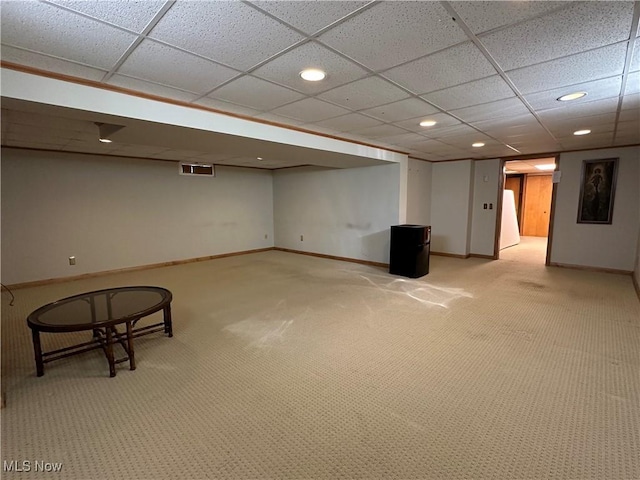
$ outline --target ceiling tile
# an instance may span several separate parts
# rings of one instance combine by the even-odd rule
[[[466,40],[465,34],[455,23],[443,7],[438,2],[381,2],[321,35],[319,40],[333,47],[375,71],[379,71],[439,50]]]
[[[592,81],[531,94],[525,95],[525,100],[536,110],[541,110],[553,108],[559,108],[565,105],[567,106],[583,104],[607,98],[616,97],[620,94],[622,76],[615,76],[613,77]],[[556,99],[567,94],[580,91],[588,92],[586,96],[579,99],[568,102],[561,102]]]
[[[639,118],[640,120],[640,109],[637,108],[633,109],[625,109],[621,110],[620,114],[619,119],[620,124],[625,123],[623,122],[638,121]]]
[[[253,117],[256,119],[283,125],[288,125],[292,126],[295,125],[299,125],[303,123],[302,121],[288,117],[279,115],[272,113],[262,113]]]
[[[637,94],[628,94],[623,97],[622,106],[622,110],[631,109],[640,109],[640,94],[636,93]]]
[[[640,72],[636,72],[629,74],[624,94],[628,95],[640,92]]]
[[[388,103],[408,97],[410,96],[402,90],[379,78],[375,77],[369,77],[331,90],[327,92],[320,94],[319,97],[353,110],[364,109]]]
[[[177,2],[165,15],[151,32],[149,36],[239,69],[247,69],[290,46],[304,37],[279,22],[241,2],[214,1],[216,2]]]
[[[240,115],[252,117],[259,114],[261,110],[258,110],[243,106],[232,103],[226,102],[220,100],[207,97],[205,97],[193,102],[196,104],[221,111],[235,114]]]
[[[425,137],[417,133],[405,133],[407,132],[401,134],[381,137],[376,140],[382,141],[388,144],[405,147],[406,148],[410,147],[414,144],[427,140]]]
[[[271,112],[280,115],[297,119],[306,122],[314,122],[351,113],[348,110],[314,98],[307,98],[302,100],[292,103],[276,109]]]
[[[553,138],[549,134],[541,125],[537,124],[538,125],[525,125],[494,129],[485,129],[478,127],[486,134],[501,140],[507,141],[516,141],[517,139],[528,138],[534,139],[537,137],[548,140]]]
[[[430,136],[438,129],[454,125],[460,124],[461,122],[455,118],[445,113],[436,113],[425,116],[397,122],[395,124],[405,129]],[[436,125],[429,127],[423,127],[418,124],[423,120],[432,120],[437,122]]]
[[[617,111],[618,103],[618,98],[614,97],[585,103],[574,103],[570,102],[562,105],[556,108],[538,111],[537,114],[544,122],[571,117],[576,117],[603,114]]]
[[[631,136],[633,135],[640,140],[640,112],[636,112],[635,118],[630,118],[627,120],[619,122],[617,126],[617,130],[618,134]]]
[[[324,1],[320,2],[306,1],[252,1],[253,4],[286,22],[290,25],[308,34],[312,34],[329,25],[339,20],[347,15],[370,2],[364,1],[360,2],[354,1]]]
[[[514,97],[480,105],[473,106],[454,110],[450,112],[466,122],[473,122],[491,119],[497,117],[506,117],[524,115],[529,112],[528,108],[524,105],[520,99]]]
[[[364,110],[362,112],[386,122],[393,122],[429,115],[440,111],[433,107],[421,99],[411,97],[407,99]]]
[[[400,128],[393,125],[387,124],[369,127],[359,130],[352,131],[351,133],[362,136],[367,138],[371,138],[388,137],[394,135],[398,135],[407,132]]]
[[[519,22],[527,19],[532,18],[556,9],[568,6],[571,2],[550,1],[508,2],[504,1],[500,2],[492,1],[451,1],[451,5],[459,15],[462,20],[469,26],[473,33],[477,34]]]
[[[263,80],[248,76],[244,76],[220,88],[209,95],[210,97],[242,105],[259,110],[270,110],[280,106],[303,98],[303,95],[288,89]]]
[[[509,77],[523,94],[549,90],[622,74],[626,55],[626,45],[621,43],[595,50],[508,72]]]
[[[107,83],[116,86],[161,97],[173,99],[188,102],[192,101],[196,98],[196,94],[187,92],[180,90],[125,76],[121,75],[114,75],[109,79]]]
[[[631,72],[640,70],[640,38],[636,38],[634,45],[634,48],[631,62],[630,63],[629,71],[631,71]]]
[[[441,142],[437,140],[431,139],[423,139],[422,141],[415,143],[411,145],[412,150],[431,153],[439,155],[442,154],[449,154],[453,153],[457,154],[461,154],[463,152],[458,148]]]
[[[475,126],[483,130],[498,129],[508,128],[518,126],[539,126],[539,123],[535,116],[530,113],[511,117],[493,117],[485,120],[474,122],[474,126]]]
[[[16,2],[2,2],[1,31],[3,43],[51,55],[108,70],[113,66],[136,38],[135,35],[47,4],[36,2]]]
[[[423,96],[424,98],[446,110],[450,110],[490,102],[515,96],[515,94],[509,85],[498,75],[474,81],[453,87],[433,92]]]
[[[568,149],[579,149],[603,146],[610,146],[613,141],[613,130],[602,133],[594,133],[583,136],[576,136],[572,135],[567,137],[562,137],[558,139],[563,148]]]
[[[29,66],[51,72],[74,76],[96,81],[100,81],[106,73],[106,71],[55,58],[40,54],[3,45],[1,46],[1,56],[3,61],[10,62],[26,66]]]
[[[545,122],[546,127],[558,138],[567,137],[577,130],[590,129],[593,134],[614,130],[614,124],[616,117],[616,113],[610,113],[601,115],[572,118],[567,118],[556,123],[550,122]]]
[[[496,74],[495,69],[477,48],[470,42],[465,43],[384,72],[384,76],[394,81],[417,94],[423,94],[465,83],[478,79]]]
[[[78,1],[50,0],[54,3],[74,10],[106,22],[114,24],[136,32],[141,33],[147,25],[166,2],[153,0],[135,1],[130,0],[125,2],[120,0]]]
[[[136,48],[123,64],[117,72],[142,79],[150,80],[170,86],[202,94],[207,93],[215,87],[239,74],[239,72],[192,55],[152,41],[145,40]],[[171,68],[166,67],[171,64]]]
[[[503,70],[511,70],[582,52],[628,39],[633,15],[633,2],[576,2],[568,8],[480,37],[482,42]]]
[[[477,130],[467,125],[463,124],[459,124],[457,125],[449,126],[445,126],[440,128],[434,127],[423,134],[431,138],[440,139],[438,138],[444,139],[446,144],[448,138],[454,138],[460,136],[464,137],[477,134]]]
[[[252,72],[252,75],[279,83],[290,87],[307,94],[316,94],[366,76],[368,72],[356,64],[340,56],[323,46],[315,42],[308,42],[269,62]],[[314,82],[309,82],[302,79],[299,74],[306,68],[317,68],[326,72],[327,76],[322,81]]]
[[[340,132],[351,131],[382,124],[382,122],[360,114],[354,113],[322,121],[316,123],[317,126],[330,128]]]

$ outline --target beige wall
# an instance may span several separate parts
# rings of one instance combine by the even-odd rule
[[[384,263],[389,262],[390,226],[400,223],[400,189],[401,163],[389,165],[333,170],[313,168],[285,169],[274,173],[274,219],[277,247]]]
[[[432,241],[431,250],[435,252],[459,255],[469,255],[471,219],[471,205],[473,200],[474,168],[474,162],[470,160],[449,162],[434,162],[432,168],[431,209]]]
[[[2,284],[12,284],[226,253],[273,246],[272,173],[264,170],[216,167],[217,178],[179,176],[176,163],[48,152],[2,149]],[[76,256],[77,265],[69,266],[68,256]]]
[[[432,163],[419,160],[409,159],[408,168],[407,205],[407,214],[406,223],[424,225],[429,225],[431,217],[431,195],[432,173]]]
[[[640,227],[640,172],[640,147],[627,147],[578,152],[565,153],[560,156],[560,169],[562,175],[557,192],[552,245],[551,262],[555,263],[611,269],[632,272],[637,262],[638,231]],[[611,158],[619,156],[619,162],[612,220],[611,225],[577,224],[577,218],[582,164],[583,160]]]

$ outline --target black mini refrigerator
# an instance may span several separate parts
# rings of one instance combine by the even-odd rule
[[[390,260],[389,273],[412,278],[416,278],[421,277],[429,273],[430,240],[431,234],[431,227],[423,225],[402,224],[404,225],[391,226],[390,251]]]

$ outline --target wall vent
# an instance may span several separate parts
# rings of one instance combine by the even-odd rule
[[[196,163],[188,162],[179,162],[179,175],[198,176],[204,176],[215,177],[215,170],[213,164]]]

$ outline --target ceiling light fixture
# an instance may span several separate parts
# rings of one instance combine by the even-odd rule
[[[580,92],[576,92],[564,95],[556,99],[559,101],[569,101],[578,99],[583,97],[587,95],[587,92],[581,91]]]
[[[536,168],[540,170],[546,171],[555,170],[556,166],[555,164],[544,164],[540,165],[535,165]]]
[[[261,157],[256,157],[258,161],[262,161],[264,159]]]
[[[437,122],[433,120],[424,120],[420,122],[419,125],[423,127],[428,127],[436,125]]]
[[[124,126],[95,122],[95,125],[97,125],[99,130],[99,136],[98,138],[100,142],[105,143],[112,143],[112,141],[109,137],[118,131],[125,127]]]
[[[322,80],[326,77],[326,73],[320,69],[306,69],[300,72],[300,76],[305,80],[310,81],[318,81]]]
[[[477,142],[472,144],[472,147],[477,148],[479,148],[485,146],[485,143],[479,142]]]
[[[583,135],[587,135],[587,134],[591,133],[591,130],[587,129],[582,129],[584,130],[578,130],[573,133],[575,135],[579,136]]]

